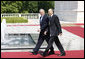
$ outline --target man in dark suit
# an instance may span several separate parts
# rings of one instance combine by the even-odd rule
[[[65,52],[59,40],[58,35],[62,35],[61,24],[60,26],[59,18],[57,17],[58,16],[53,14],[53,10],[51,9],[48,10],[49,18],[49,23],[50,35],[50,39],[47,47],[43,54],[40,55],[45,56],[49,55],[48,54],[49,49],[53,44],[54,41],[56,45],[57,46],[61,53],[61,54],[57,56],[65,56]]]
[[[47,24],[49,20],[47,15],[45,13],[44,9],[40,9],[40,15],[41,13],[40,22],[40,30],[37,31],[40,32],[39,36],[38,41],[35,48],[34,48],[32,53],[35,55],[37,55],[40,47],[45,39],[48,44],[48,42],[50,37],[49,33],[49,29],[47,28],[48,26],[48,24]],[[48,54],[54,54],[54,50],[52,46],[50,48],[50,53]]]

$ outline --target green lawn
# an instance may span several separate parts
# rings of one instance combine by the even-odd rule
[[[28,23],[28,20],[22,17],[1,17],[1,23],[3,19],[6,19],[6,23]]]

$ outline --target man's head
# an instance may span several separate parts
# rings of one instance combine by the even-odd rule
[[[44,9],[40,9],[39,11],[42,16],[45,14],[45,13]]]
[[[53,9],[49,9],[48,12],[48,13],[50,17],[53,13]]]

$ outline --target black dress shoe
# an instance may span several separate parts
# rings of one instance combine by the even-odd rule
[[[54,51],[50,51],[48,55],[51,55],[56,53]]]
[[[48,53],[46,52],[44,52],[39,55],[42,55],[44,57],[48,56]]]
[[[57,56],[65,56],[67,54],[65,53],[61,53],[61,54]]]
[[[33,55],[37,55],[39,53],[37,52],[31,52]]]

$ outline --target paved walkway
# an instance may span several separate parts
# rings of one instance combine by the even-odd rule
[[[65,57],[58,57],[57,55],[53,55],[45,57],[46,58],[52,58],[50,57],[57,58],[73,58],[71,57],[76,58],[83,58],[84,56],[84,24],[69,23],[60,23],[62,24],[62,28],[63,34],[62,36],[59,36],[60,41],[62,44],[67,54]],[[36,23],[33,23],[31,20],[30,23],[25,23],[19,24],[15,23],[17,24],[7,24],[6,32],[11,34],[15,34],[13,33],[18,34],[31,34],[31,36],[32,36],[34,41],[37,42],[38,37],[39,33],[39,32],[36,31],[39,29],[39,25],[36,21]],[[35,56],[36,55],[33,55],[27,51],[32,51],[32,49],[21,49],[19,50],[1,50],[1,57],[4,58],[12,58],[10,57],[17,58],[34,58],[32,57],[37,58],[45,58],[43,57],[39,54]],[[27,41],[27,39],[25,40],[24,41],[23,45],[17,45],[13,46],[9,44],[10,45],[2,45],[1,48],[6,48],[4,49],[9,48],[30,48],[28,47],[33,48],[34,48],[36,44],[32,45],[27,44],[29,45],[27,45],[25,42]],[[9,40],[10,39],[6,39],[5,42],[10,43],[11,43],[12,40],[15,40],[16,40],[14,43],[20,43],[18,42],[20,41],[16,42],[18,41],[15,39]],[[54,43],[53,45],[56,52],[57,50],[56,54],[59,53],[58,49]],[[45,40],[43,44],[41,47],[42,48],[47,46],[47,44]],[[42,51],[44,51],[44,49],[39,49]],[[21,42],[21,39],[20,40]]]
[[[77,26],[77,27],[83,28],[82,31],[84,31],[84,26],[83,25],[76,25],[76,24],[62,24],[63,35],[61,37],[59,36],[60,40],[65,50],[84,50],[84,37],[81,37],[73,33],[73,32],[70,31],[70,32],[67,29],[64,29],[63,27],[76,27]],[[34,37],[34,41],[37,42],[37,39],[38,39],[38,34],[40,33],[36,31],[39,29],[39,25],[34,25],[34,24],[32,25],[32,24],[24,24],[24,25],[22,24],[22,25],[17,25],[15,26],[15,24],[14,25],[13,24],[10,26],[10,24],[8,24],[7,31],[8,33],[14,34],[14,33],[25,33],[26,34],[26,33],[28,34],[29,32],[30,34],[34,34],[34,36],[37,35],[36,37]],[[2,46],[3,49],[5,47],[5,48],[26,48],[26,47],[30,47],[26,45],[25,46],[17,46],[17,47],[13,47],[12,46],[10,47],[10,46]],[[81,35],[85,35],[83,33],[81,33],[81,30],[79,30],[75,28],[75,30],[77,30],[77,32],[81,33]],[[47,44],[46,42],[43,43],[42,47],[46,47]],[[54,43],[55,50],[58,50]],[[31,48],[34,48],[35,47],[35,45],[32,46],[30,46]],[[28,51],[28,50],[18,50],[18,51]],[[5,52],[5,51],[9,51],[9,50],[6,50],[4,51]],[[29,51],[32,51],[32,50],[29,50]],[[10,42],[10,40],[8,42]],[[14,51],[16,51],[15,49]],[[76,32],[74,31],[74,32]],[[37,38],[35,39],[35,38]],[[10,51],[11,51],[11,50]],[[13,51],[13,50],[12,50]]]

